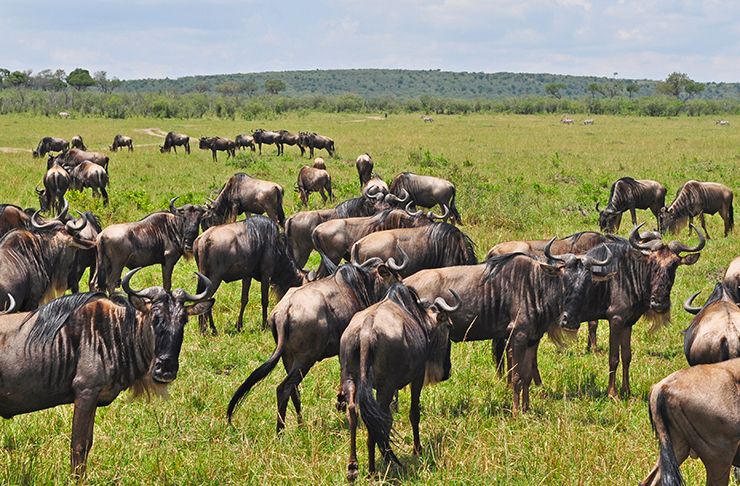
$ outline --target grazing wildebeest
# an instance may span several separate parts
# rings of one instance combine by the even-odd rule
[[[65,139],[50,137],[43,137],[38,144],[37,148],[32,151],[33,157],[36,158],[45,156],[48,152],[66,152],[69,148],[69,144]]]
[[[594,124],[594,120],[592,119],[586,119],[583,121],[583,125],[592,125]]]
[[[684,352],[690,366],[717,362],[740,357],[740,309],[726,287],[721,282],[716,284],[712,293],[703,307],[693,307],[692,302],[700,292],[694,293],[684,304],[684,309],[695,316],[688,328],[684,332]]]
[[[72,473],[77,477],[85,474],[87,456],[93,444],[94,419],[97,407],[110,405],[122,391],[131,388],[135,394],[154,392],[160,394],[166,392],[166,385],[176,378],[179,367],[178,359],[188,316],[201,314],[211,307],[213,301],[203,301],[209,290],[207,279],[198,275],[206,290],[199,295],[192,295],[181,289],[169,292],[160,287],[152,287],[137,291],[128,286],[135,269],[126,275],[122,286],[130,298],[108,299],[101,293],[77,294],[56,299],[35,312],[0,316],[0,338],[5,352],[0,353],[0,416],[7,418],[70,403],[75,404],[72,422],[71,459]]]
[[[278,413],[276,429],[279,433],[284,428],[288,399],[292,400],[298,419],[301,424],[301,405],[298,386],[315,363],[338,354],[340,338],[355,313],[379,301],[383,298],[391,284],[401,280],[397,272],[404,264],[398,265],[393,261],[384,262],[379,259],[372,259],[360,266],[349,264],[343,265],[330,277],[310,282],[301,287],[290,289],[273,310],[268,320],[276,345],[274,352],[266,361],[251,373],[235,392],[228,406],[228,416],[230,421],[237,405],[253,386],[266,377],[274,368],[281,357],[288,376],[277,386],[277,403]]]
[[[39,203],[41,211],[54,211],[58,214],[63,209],[65,201],[65,195],[71,184],[71,178],[68,172],[58,164],[56,162],[46,173],[43,179],[44,190],[35,189],[39,198]]]
[[[333,195],[331,185],[331,175],[324,169],[320,169],[304,166],[300,169],[297,181],[296,188],[299,193],[302,204],[307,207],[311,192],[319,192],[325,204],[327,202],[327,192],[329,200],[333,201]]]
[[[116,151],[120,148],[124,147],[128,147],[129,152],[134,150],[133,140],[130,137],[119,134],[117,134],[114,138],[112,145],[109,147],[111,151]]]
[[[190,145],[189,143],[190,137],[184,134],[176,133],[171,131],[167,133],[165,138],[164,145],[160,147],[160,153],[169,153],[172,149],[176,154],[177,152],[176,146],[183,146],[185,150],[186,154],[190,154]]]
[[[402,198],[404,190],[408,193],[415,205],[421,206],[427,208],[432,208],[438,204],[446,214],[450,213],[457,224],[462,224],[461,216],[456,207],[456,190],[454,185],[450,182],[444,179],[430,176],[419,175],[408,172],[404,172],[396,176],[393,180],[390,186],[390,193]]]
[[[71,138],[70,142],[70,146],[71,148],[75,148],[84,151],[88,150],[87,149],[81,136],[82,135],[76,135]]]
[[[725,273],[723,280],[723,282],[736,303],[740,304],[740,256],[732,260]]]
[[[651,209],[659,225],[660,210],[665,206],[666,188],[658,182],[651,180],[636,180],[631,177],[623,177],[612,184],[607,206],[603,210],[599,210],[599,203],[596,204],[596,210],[599,214],[599,224],[601,231],[608,233],[616,233],[619,229],[623,213],[629,209],[633,226],[637,225],[636,209]]]
[[[507,345],[509,360],[509,372],[513,389],[513,413],[525,412],[529,405],[529,386],[534,373],[533,367],[539,342],[546,331],[556,343],[561,343],[560,326],[575,324],[586,289],[592,281],[613,278],[600,269],[610,262],[611,256],[608,252],[600,261],[588,256],[577,256],[572,254],[552,255],[549,247],[544,251],[551,263],[547,263],[529,255],[514,253],[491,257],[484,264],[423,270],[407,278],[404,282],[423,298],[432,299],[452,289],[460,295],[462,304],[458,311],[449,316],[452,322],[451,339],[456,342],[494,339]]]
[[[716,125],[721,126],[729,126],[730,124],[731,123],[727,120],[717,120],[715,123]]]
[[[86,269],[89,269],[88,282],[88,291],[94,291],[94,279],[96,267],[96,251],[94,245],[92,248],[83,250],[81,249],[76,252],[75,260],[71,271],[69,275],[68,286],[72,293],[79,293],[79,283]],[[73,225],[78,226],[82,224],[82,219],[86,219],[86,223],[83,228],[79,233],[80,238],[94,242],[97,238],[98,234],[103,230],[99,218],[89,211],[81,212],[79,218],[71,220]]]
[[[38,212],[31,219],[32,230],[19,229],[7,233],[0,241],[0,273],[4,276],[0,281],[0,302],[4,302],[11,293],[16,301],[16,311],[32,310],[62,294],[67,290],[69,275],[72,270],[77,251],[94,248],[96,240],[89,240],[82,237],[79,232],[86,226],[86,221],[82,221],[77,224],[73,222],[66,222],[67,203],[56,219],[42,223],[37,220]]]
[[[356,167],[358,174],[361,188],[367,184],[371,177],[374,167],[374,163],[371,157],[367,152],[358,156],[356,160]]]
[[[731,466],[740,467],[740,357],[719,363],[699,365],[674,372],[651,388],[649,399],[649,415],[660,446],[659,458],[655,466],[641,484],[645,486],[685,485],[679,467],[689,456],[698,457],[706,468],[706,485],[728,485]]]
[[[421,454],[419,429],[420,415],[420,397],[423,386],[447,380],[450,375],[450,324],[448,313],[455,312],[460,306],[459,300],[452,306],[439,296],[432,303],[420,302],[415,292],[399,282],[391,286],[383,300],[354,315],[341,338],[339,350],[342,392],[347,402],[347,415],[350,432],[350,452],[347,474],[349,481],[353,481],[359,476],[356,451],[357,407],[368,430],[368,457],[370,474],[375,473],[375,445],[377,444],[385,460],[401,464],[391,449],[392,418],[390,406],[394,393],[410,384],[411,400],[409,418],[413,431],[413,455]],[[377,387],[377,400],[373,395],[373,387]]]
[[[719,213],[724,222],[724,236],[727,237],[734,227],[733,198],[733,193],[731,189],[719,183],[701,182],[690,180],[680,188],[674,201],[668,208],[660,209],[660,229],[663,234],[667,232],[676,233],[688,222],[692,223],[694,217],[699,216],[700,222],[707,239],[711,238],[706,230],[704,214],[713,215]]]
[[[238,134],[235,138],[235,144],[237,149],[243,149],[249,147],[253,153],[255,150],[255,146],[254,137],[249,135],[243,134]]]
[[[51,167],[55,161],[68,170],[72,170],[76,166],[85,161],[89,161],[101,166],[107,170],[108,170],[109,160],[108,156],[100,152],[91,152],[73,148],[61,154],[54,158],[50,157],[47,164],[47,169]]]
[[[318,157],[314,159],[314,161],[312,167],[316,169],[321,169],[326,170],[326,165],[325,161],[322,157]]]
[[[227,159],[236,155],[236,147],[235,142],[226,138],[215,136],[217,137],[201,137],[199,140],[199,149],[211,150],[213,161],[217,161],[217,151],[225,151],[227,154]]]
[[[254,216],[243,221],[211,227],[196,239],[193,246],[193,252],[199,271],[210,279],[213,285],[212,292],[216,292],[222,282],[230,283],[238,280],[242,282],[241,305],[236,326],[237,332],[242,330],[244,311],[248,301],[250,287],[252,278],[261,282],[263,327],[266,327],[270,284],[276,291],[280,299],[290,287],[300,286],[307,281],[307,276],[296,266],[284,235],[280,234],[278,226],[271,220],[263,216]],[[205,334],[209,322],[213,335],[217,332],[211,311],[200,317],[201,334]]]
[[[10,231],[17,228],[26,229],[31,228],[31,217],[34,211],[32,210],[25,210],[13,204],[0,204],[0,238]]]
[[[276,144],[278,151],[278,155],[282,152],[280,142],[281,137],[280,133],[274,131],[270,131],[261,128],[254,130],[252,135],[255,143],[258,147],[260,156],[262,153],[261,149],[263,144],[269,144],[267,145]]]
[[[559,121],[563,124],[573,124],[574,122],[575,121],[571,118],[564,117]]]
[[[455,226],[442,222],[436,222],[424,227],[393,229],[371,233],[357,241],[351,248],[351,261],[358,264],[374,257],[378,257],[384,260],[391,258],[402,259],[409,262],[400,276],[405,278],[423,269],[444,267],[460,265],[475,265],[477,261],[472,240]]]
[[[88,161],[85,161],[76,166],[70,171],[71,181],[71,189],[81,191],[87,188],[92,188],[93,197],[98,197],[99,194],[102,194],[104,206],[107,206],[109,198],[106,188],[109,182],[108,173],[102,166]]]
[[[237,216],[243,213],[261,214],[265,213],[274,221],[283,227],[285,223],[285,215],[283,207],[283,198],[284,192],[282,187],[274,182],[266,181],[251,177],[245,173],[235,173],[222,188],[215,200],[209,202],[203,218],[203,230],[215,225],[229,223],[236,221]]]
[[[174,266],[181,256],[191,253],[193,243],[198,234],[200,222],[204,212],[201,206],[188,204],[175,208],[174,201],[178,198],[173,198],[170,202],[169,212],[155,212],[136,222],[117,224],[106,227],[98,236],[97,241],[96,278],[96,289],[112,294],[117,286],[124,267],[133,268],[160,264],[162,269],[162,280],[164,289],[170,289]]]
[[[298,144],[309,149],[309,156],[314,158],[314,149],[324,149],[328,152],[329,156],[334,156],[335,150],[334,142],[331,138],[311,132],[300,132],[298,136],[299,138]]]
[[[363,187],[362,192],[363,195],[369,198],[387,198],[387,204],[400,204],[404,203],[403,198],[399,199],[394,195],[389,195],[389,187],[381,177],[374,172],[371,177]],[[410,197],[407,193],[406,202],[411,198]]]
[[[300,150],[302,157],[305,153],[305,147],[300,143],[300,139],[299,135],[290,132],[286,130],[280,130],[277,132],[279,135],[279,139],[277,143],[278,147],[278,155],[284,154],[284,145],[291,145],[289,146],[297,145]]]

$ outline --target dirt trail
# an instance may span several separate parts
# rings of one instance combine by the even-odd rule
[[[166,137],[167,133],[158,128],[154,127],[155,128],[146,128],[134,129],[134,131],[146,134],[147,135],[155,137],[164,138]]]
[[[30,153],[33,151],[30,149],[18,148],[8,147],[0,147],[0,153]]]

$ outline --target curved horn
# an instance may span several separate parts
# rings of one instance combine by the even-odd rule
[[[35,188],[35,190],[38,196],[39,195],[40,195],[44,193],[44,190],[39,189],[38,184]]]
[[[613,254],[608,245],[607,246],[604,242],[603,246],[605,247],[607,253],[605,259],[601,261],[596,260],[591,256],[586,257],[586,263],[590,266],[605,266],[609,264],[612,260]]]
[[[429,211],[428,216],[433,219],[445,220],[449,217],[450,209],[446,204],[443,204],[444,212],[445,213],[441,216],[436,215],[433,211]]]
[[[178,209],[174,206],[174,202],[180,197],[178,196],[177,196],[169,200],[169,209],[171,213],[175,213],[177,210]]]
[[[461,300],[458,294],[452,289],[448,289],[450,293],[451,293],[455,300],[455,304],[451,305],[447,303],[443,297],[439,296],[433,302],[440,308],[448,312],[455,312],[460,308],[461,304]]]
[[[141,270],[144,267],[136,267],[128,272],[123,279],[121,284],[123,289],[129,297],[133,296],[143,298],[149,298],[146,294],[141,293],[141,291],[137,291],[130,288],[130,281],[134,274]]]
[[[698,236],[699,240],[698,244],[694,247],[689,247],[679,241],[673,241],[668,244],[669,248],[676,253],[687,252],[697,252],[701,251],[704,247],[706,243],[705,237],[701,231],[692,224],[690,224],[690,228],[694,230]]]
[[[359,264],[360,268],[368,268],[372,265],[378,263],[383,263],[383,261],[378,257],[371,257],[360,265]]]
[[[194,272],[198,277],[199,283],[203,285],[204,289],[201,293],[194,295],[190,294],[183,290],[183,298],[187,301],[193,302],[197,302],[202,300],[206,298],[209,294],[212,288],[212,282],[204,275],[198,272]]]
[[[68,232],[78,232],[82,230],[86,226],[88,222],[83,213],[78,210],[77,212],[80,217],[80,222],[76,226],[73,220],[68,221],[65,226]]]
[[[68,202],[65,197],[64,200],[63,198],[64,204],[62,209],[55,219],[62,222],[65,222],[66,218],[69,208],[69,202]]]
[[[600,212],[600,202],[597,201],[595,206],[596,212]]]
[[[369,187],[365,193],[366,193],[367,197],[369,197],[374,198],[376,194],[380,191],[379,187],[375,185]]]
[[[550,260],[559,261],[565,263],[564,259],[557,256],[552,255],[551,252],[551,247],[554,242],[557,238],[557,236],[556,236],[552,238],[551,238],[544,248],[544,255]]]
[[[56,225],[56,221],[52,221],[44,223],[40,223],[37,219],[40,212],[40,209],[33,213],[31,220],[31,224],[33,228],[38,229],[45,229],[50,228]]]
[[[693,301],[702,291],[697,291],[686,300],[683,305],[685,311],[694,315],[698,314],[701,311],[702,307],[695,307],[691,305]]]
[[[650,251],[653,249],[650,245],[643,243],[638,240],[639,236],[639,230],[645,223],[643,222],[637,226],[633,228],[634,229],[630,232],[629,239],[630,245],[636,249],[643,251]]]
[[[413,205],[413,201],[409,201],[406,206],[405,209],[407,213],[411,216],[416,216],[422,213],[422,211],[421,210],[413,211],[409,208]]]
[[[12,313],[15,310],[16,302],[13,296],[9,292],[8,297],[8,305],[6,309],[2,311],[0,311],[0,315],[4,315]]]
[[[403,259],[400,264],[396,263],[395,259],[392,257],[389,258],[386,263],[388,267],[395,271],[400,272],[406,268],[410,260],[408,255],[403,249],[399,247],[399,250],[401,254]]]

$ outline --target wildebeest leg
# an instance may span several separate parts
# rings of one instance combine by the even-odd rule
[[[629,370],[632,356],[631,349],[631,340],[632,326],[626,326],[622,332],[621,342],[620,346],[622,365],[623,375],[621,391],[623,397],[628,397],[631,395],[631,391],[629,379]]]
[[[94,277],[97,269],[95,260],[93,261],[89,267],[88,282],[88,289],[91,293],[92,292],[96,289],[94,289],[95,281]]]
[[[262,316],[262,328],[263,330],[267,329],[267,320],[269,300],[269,278],[263,275],[263,279],[261,282],[261,294]]]
[[[258,143],[259,150],[259,154],[261,157],[262,153],[262,143],[260,143],[262,142]]]
[[[109,197],[105,187],[101,187],[100,190],[100,191],[102,194],[103,198],[103,202],[104,206],[107,206],[109,202]]]
[[[530,359],[531,367],[531,375],[533,379],[536,386],[541,386],[542,382],[538,366],[538,349],[540,341],[539,341],[532,347],[531,356],[531,361]]]
[[[93,430],[99,390],[83,390],[75,393],[71,448],[71,464],[72,474],[78,478],[84,476],[86,467],[86,460],[93,443]]]
[[[633,227],[637,225],[636,211],[634,206],[633,206],[629,208],[630,213]]]
[[[597,335],[598,321],[588,321],[588,340],[586,350],[587,354],[589,352],[597,353]]]
[[[616,385],[616,373],[619,362],[619,355],[622,331],[622,327],[621,320],[614,316],[610,321],[609,350],[609,373],[608,396],[613,398],[617,396]]]
[[[511,349],[511,361],[510,366],[511,380],[513,391],[513,399],[512,412],[515,417],[522,411],[520,404],[520,397],[522,390],[523,383],[525,378],[524,367],[529,365],[526,354],[527,348],[526,344],[527,338],[523,332],[515,332],[512,336],[510,345]]]
[[[285,427],[285,418],[287,410],[288,400],[292,397],[293,391],[301,382],[305,375],[314,363],[307,365],[300,366],[293,363],[287,377],[277,386],[278,416],[276,430],[279,434]],[[287,371],[289,363],[284,362]],[[299,423],[303,420],[299,418]],[[300,401],[298,397],[299,405]]]
[[[296,411],[297,421],[299,425],[303,424],[302,415],[302,411],[301,413],[302,408],[299,389],[296,386],[291,393],[291,400],[293,404],[295,411]]]
[[[527,347],[525,351],[525,363],[521,366],[522,386],[522,407],[521,409],[522,413],[526,413],[529,408],[529,389],[537,362],[537,350],[539,342],[534,346]]]
[[[503,378],[505,366],[504,355],[506,348],[506,341],[501,339],[492,339],[492,347],[494,362],[498,376]]]
[[[704,231],[705,234],[707,239],[710,239],[710,237],[706,227],[705,221],[705,217],[704,212],[701,212],[699,215],[701,226]]]
[[[327,196],[326,196],[324,188],[322,187],[319,192],[323,200],[324,205],[326,204],[327,200]]]
[[[347,469],[347,477],[350,482],[354,481],[358,475],[358,467],[356,451],[356,437],[358,421],[357,418],[356,391],[354,382],[349,378],[343,382],[342,389],[343,393],[347,400],[346,412],[350,434],[350,454]]]
[[[165,261],[162,265],[162,271],[163,285],[162,285],[165,290],[170,291],[171,289],[171,283],[173,271],[178,258],[173,258],[169,255],[165,255]]]
[[[246,278],[242,279],[242,284],[241,301],[239,314],[238,319],[236,325],[236,331],[241,332],[243,325],[243,317],[245,309],[248,303],[249,293],[251,285],[251,276]],[[265,320],[263,322],[263,329],[266,325]]]
[[[380,409],[390,412],[392,421],[391,403],[394,395],[397,391],[395,388],[389,388],[381,386],[380,385],[376,393],[376,398]],[[370,461],[370,468],[369,473],[376,473],[374,457],[374,447],[369,448],[368,453]],[[391,463],[390,448],[386,450],[380,450],[383,457],[387,464]],[[368,434],[368,445],[370,446],[370,440]]]
[[[215,163],[217,160],[217,153],[216,149],[211,149],[212,151],[212,159]]]
[[[421,455],[421,447],[419,431],[420,413],[420,397],[424,381],[424,376],[423,374],[413,381],[410,388],[411,394],[411,402],[410,406],[409,419],[412,426],[414,445],[413,451],[414,455]]]

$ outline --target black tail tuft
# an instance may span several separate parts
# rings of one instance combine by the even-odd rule
[[[660,446],[660,452],[659,461],[662,485],[665,486],[685,486],[684,480],[681,474],[679,465],[677,461],[670,437],[670,421],[666,406],[666,397],[663,390],[657,390],[658,395],[656,400],[656,404],[658,419],[662,422],[664,431],[663,437],[659,436]],[[651,421],[655,418],[651,415]],[[653,424],[654,429],[656,424]]]
[[[370,438],[377,444],[381,451],[386,462],[394,462],[401,467],[401,464],[391,448],[391,440],[392,418],[389,410],[382,410],[373,396],[371,385],[360,382],[358,389],[358,400],[362,419],[366,426]]]

